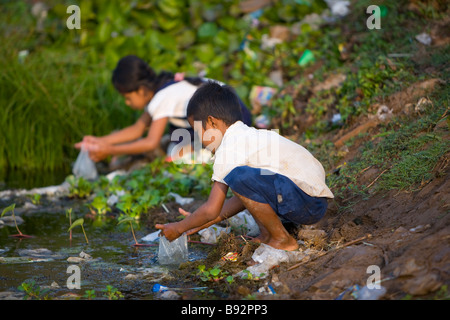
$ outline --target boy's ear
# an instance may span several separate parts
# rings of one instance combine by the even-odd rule
[[[216,118],[212,116],[208,116],[207,120],[207,124],[209,124],[212,128],[216,128],[217,126],[217,120]]]

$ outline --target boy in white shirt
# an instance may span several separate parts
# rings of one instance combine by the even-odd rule
[[[248,127],[241,121],[242,117],[238,98],[230,87],[220,85],[212,81],[201,86],[192,97],[187,108],[188,121],[202,139],[202,144],[214,154],[213,179],[214,183],[208,200],[192,214],[180,208],[180,212],[187,217],[183,221],[162,225],[157,223],[156,228],[161,230],[165,237],[171,241],[177,238],[185,232],[191,234],[230,217],[246,209],[252,214],[262,233],[256,239],[277,249],[290,250],[298,250],[298,244],[283,226],[282,220],[292,222],[298,225],[315,223],[323,217],[327,208],[327,198],[333,198],[333,194],[325,184],[325,173],[321,164],[303,147],[281,136],[275,132]],[[228,188],[232,190],[234,196],[226,200]]]

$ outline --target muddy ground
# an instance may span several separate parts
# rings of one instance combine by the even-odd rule
[[[439,166],[445,166],[445,174],[434,179],[421,189],[414,192],[400,192],[393,190],[384,194],[374,194],[368,199],[352,199],[355,203],[350,210],[339,211],[339,207],[345,204],[345,199],[332,200],[324,218],[315,225],[289,229],[290,233],[303,242],[302,249],[313,248],[319,250],[320,254],[312,255],[310,260],[298,266],[284,263],[274,268],[266,280],[252,283],[248,281],[240,281],[226,288],[228,298],[242,299],[252,294],[259,299],[335,299],[339,297],[343,299],[354,299],[352,288],[356,285],[363,286],[374,281],[368,278],[374,273],[368,267],[374,265],[380,268],[380,284],[387,290],[381,299],[399,299],[412,297],[428,299],[448,297],[448,293],[438,291],[445,285],[450,285],[450,223],[448,195],[450,191],[448,157],[444,157]],[[233,273],[243,269],[251,262],[251,255],[259,245],[250,240],[230,235],[220,239],[216,247],[212,245],[207,259],[182,266],[179,272],[185,277],[194,274],[199,264],[210,266],[220,265],[222,269]],[[177,217],[176,211],[178,206],[174,203],[169,205],[172,217],[156,210],[146,221],[149,227],[157,223],[172,221]],[[278,295],[255,294],[258,288],[266,284],[270,284]],[[220,259],[230,251],[239,253],[238,262],[225,262]],[[379,173],[367,170],[359,179],[372,181]],[[196,201],[186,209],[193,210],[200,205],[202,201]],[[364,238],[353,245],[345,246],[349,242]],[[192,240],[200,240],[197,236],[193,236]],[[188,295],[184,299],[194,298]]]

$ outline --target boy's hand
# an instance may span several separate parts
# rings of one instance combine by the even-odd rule
[[[156,228],[161,230],[162,234],[170,241],[172,241],[176,239],[181,236],[181,232],[180,234],[175,227],[176,223],[171,223],[167,224],[156,224],[155,226]]]

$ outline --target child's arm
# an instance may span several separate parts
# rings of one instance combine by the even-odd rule
[[[226,200],[222,208],[220,215],[215,219],[199,227],[192,229],[187,232],[187,236],[193,234],[214,224],[218,223],[231,217],[235,215],[244,210],[245,210],[245,206],[244,206],[239,198],[234,196]],[[192,214],[180,208],[179,212],[183,215],[187,217]]]
[[[95,161],[99,161],[105,158],[110,155],[137,154],[152,151],[158,147],[166,126],[168,118],[162,118],[152,122],[149,129],[148,134],[145,138],[137,140],[132,142],[121,144],[109,144],[101,142],[94,144],[88,148],[91,159]]]
[[[113,132],[105,136],[99,137],[104,143],[111,144],[118,144],[127,142],[135,140],[141,137],[145,131],[145,129],[149,127],[151,120],[150,115],[145,111],[138,120],[134,124],[116,132]]]
[[[150,125],[151,119],[149,114],[146,112],[141,115],[141,116],[134,124],[116,132],[111,133],[107,135],[99,137],[89,135],[84,137],[82,141],[75,144],[75,148],[80,149],[83,143],[92,144],[98,143],[115,144],[122,143],[138,139],[142,136],[146,128]]]
[[[165,225],[159,224],[155,226],[157,229],[161,229],[165,237],[170,241],[174,240],[180,236],[185,232],[202,226],[218,218],[222,210],[228,189],[228,186],[219,182],[214,182],[210,195],[207,201],[192,214],[188,216],[183,220],[179,222],[166,224]]]

